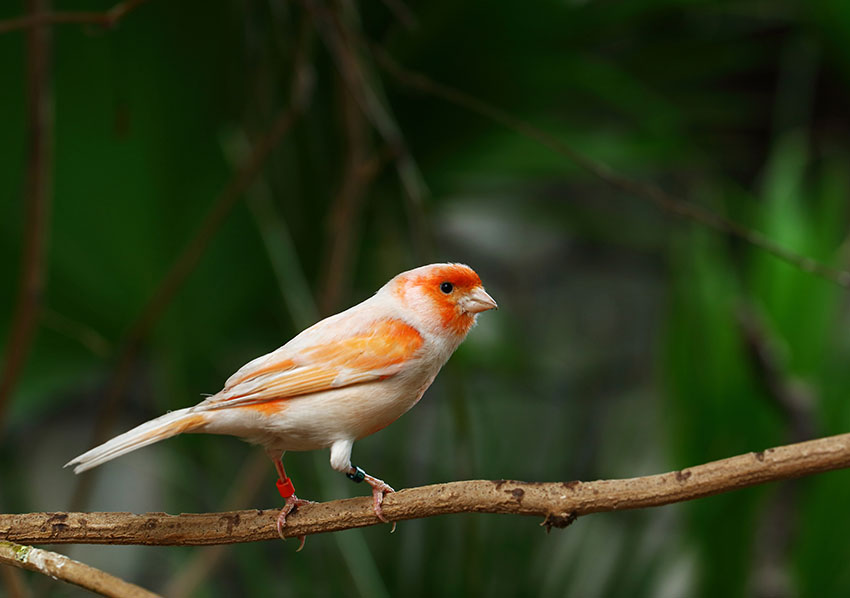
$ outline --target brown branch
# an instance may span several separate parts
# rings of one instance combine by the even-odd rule
[[[576,517],[592,513],[651,507],[686,501],[765,483],[850,467],[850,433],[741,455],[669,473],[627,479],[586,482],[529,482],[498,480],[462,481],[407,489],[387,495],[382,510],[387,519],[396,521],[467,512],[528,515],[544,518],[542,524],[548,528],[568,526]],[[0,537],[10,541],[45,544],[72,543],[168,545],[210,545],[274,539],[278,536],[275,526],[278,509],[172,515],[161,513],[37,513],[0,515]],[[288,537],[336,531],[378,524],[370,496],[302,506],[287,521],[285,533]]]
[[[11,328],[6,346],[6,356],[0,376],[0,431],[13,392],[34,340],[44,286],[51,195],[53,148],[53,114],[51,80],[51,34],[47,27],[35,27],[27,33],[27,119],[29,139],[29,149],[25,189],[26,219],[19,286]],[[43,10],[48,5],[46,0],[29,0],[28,5],[33,13]]]
[[[0,22],[0,34],[30,28],[36,28],[58,24],[85,24],[99,26],[106,28],[112,28],[128,13],[148,0],[128,0],[118,3],[109,10],[104,12],[88,12],[84,11],[66,12],[50,12],[42,9],[29,15],[6,20]]]
[[[834,268],[823,263],[790,250],[760,232],[748,228],[730,219],[668,193],[656,185],[631,179],[617,173],[605,164],[589,158],[554,136],[471,95],[433,80],[420,73],[405,69],[377,45],[368,44],[381,67],[403,84],[467,109],[496,122],[563,155],[578,166],[614,188],[654,204],[671,215],[698,223],[706,227],[742,240],[805,272],[815,275],[845,288],[850,288],[850,271]]]
[[[90,566],[57,553],[9,542],[0,542],[0,564],[7,565],[35,572],[76,585],[105,596],[120,598],[156,598],[158,595]]]

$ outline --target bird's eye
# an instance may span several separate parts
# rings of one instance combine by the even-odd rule
[[[440,290],[445,294],[450,294],[453,290],[453,284],[449,282],[443,282],[440,286]]]

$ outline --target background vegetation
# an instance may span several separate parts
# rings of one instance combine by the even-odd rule
[[[502,309],[486,314],[418,406],[391,427],[355,445],[355,461],[397,488],[460,479],[584,480],[661,472],[811,436],[845,432],[850,427],[848,301],[839,287],[779,261],[747,243],[670,216],[634,194],[619,191],[539,143],[451,102],[414,90],[380,67],[372,41],[404,65],[525,119],[623,175],[652,183],[767,235],[788,248],[841,268],[848,265],[850,6],[845,0],[468,2],[240,1],[149,1],[109,28],[63,24],[54,27],[52,77],[55,145],[46,284],[35,340],[0,427],[0,513],[44,510],[195,511],[276,506],[273,470],[260,451],[229,437],[185,436],[139,451],[79,480],[61,465],[93,444],[95,421],[110,435],[213,392],[243,363],[282,344],[315,318],[360,301],[400,270],[435,260],[462,261],[475,267]],[[404,522],[391,537],[385,527],[311,537],[297,556],[294,541],[214,548],[74,547],[73,557],[168,595],[243,595],[834,596],[850,593],[850,474],[840,472],[650,511],[593,515],[548,536],[529,518],[470,515]],[[23,251],[28,153],[25,32],[0,34],[0,181],[1,319],[5,360]],[[302,497],[326,501],[363,492],[331,470],[325,452],[287,455],[287,467]],[[199,258],[172,293],[162,295],[164,277],[188,245]],[[27,574],[34,595],[72,596],[83,592]],[[56,2],[61,10],[107,10],[109,1]],[[251,173],[252,152],[272,135],[280,138]],[[0,18],[18,17],[26,8],[2,2]],[[219,200],[221,219],[205,220]]]

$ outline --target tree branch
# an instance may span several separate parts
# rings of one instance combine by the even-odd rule
[[[83,24],[96,25],[106,28],[111,28],[128,13],[148,0],[128,0],[118,3],[109,10],[104,12],[87,12],[83,11],[69,12],[54,12],[42,11],[16,18],[0,21],[0,34],[18,30],[48,25],[61,24]]]
[[[651,507],[686,501],[769,482],[850,467],[850,433],[741,455],[673,472],[636,478],[587,482],[531,482],[496,480],[462,481],[407,489],[389,495],[384,499],[383,512],[387,518],[396,521],[465,512],[530,515],[544,518],[544,527],[567,527],[576,517],[592,513]],[[278,509],[171,515],[161,513],[37,513],[0,515],[0,538],[17,542],[46,544],[69,543],[171,545],[206,545],[247,542],[277,538],[276,521]],[[370,496],[302,506],[286,520],[285,535],[289,537],[342,530],[378,524]]]
[[[79,586],[105,596],[120,598],[158,598],[156,594],[100,570],[57,553],[27,546],[23,546],[9,542],[0,542],[0,564],[8,565],[32,571]]]

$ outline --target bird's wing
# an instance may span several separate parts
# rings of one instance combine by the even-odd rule
[[[410,359],[415,357],[425,339],[416,329],[400,319],[392,318],[369,322],[369,326],[337,337],[315,334],[321,339],[311,344],[308,336],[291,349],[289,344],[269,354],[249,362],[228,379],[223,390],[203,403],[205,409],[218,409],[243,406],[276,401],[360,383],[384,379],[397,374]]]

